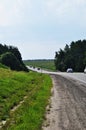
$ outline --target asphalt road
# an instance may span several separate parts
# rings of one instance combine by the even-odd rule
[[[68,76],[73,74],[59,74],[61,75],[55,74],[51,74],[51,76],[53,83],[53,89],[51,98],[49,106],[47,110],[46,111],[46,120],[44,122],[43,126],[43,130],[86,130],[86,83],[84,83],[84,82],[79,80],[75,80],[76,77],[76,75],[74,75],[75,77],[71,76],[74,78],[71,78]],[[86,75],[82,75],[85,76],[86,76]]]
[[[34,71],[36,71],[40,73],[49,73],[51,76],[53,82],[52,95],[51,97],[49,106],[47,106],[46,113],[46,121],[45,119],[42,128],[44,130],[86,130],[86,74],[82,73],[70,73],[54,72],[50,72],[43,70],[39,70],[36,68],[30,68]]]
[[[69,77],[72,78],[81,82],[86,83],[86,74],[82,73],[61,73],[59,74],[65,77]]]
[[[67,77],[72,78],[81,82],[86,83],[86,74],[83,73],[85,72],[81,73],[73,73],[59,72],[52,72],[40,69],[39,71],[38,68],[29,67],[28,65],[28,68],[33,71],[36,71],[40,73],[44,73],[53,74],[60,75],[64,77],[65,77],[69,78]]]

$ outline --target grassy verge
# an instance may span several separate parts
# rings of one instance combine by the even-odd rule
[[[9,119],[6,124],[2,129],[3,130],[41,130],[41,126],[43,121],[45,110],[45,108],[48,103],[48,99],[50,96],[50,91],[52,84],[51,78],[47,75],[30,72],[29,73],[10,71],[11,70],[0,69],[0,121],[3,120]],[[15,111],[11,112],[10,111],[14,106],[18,105],[20,101],[22,101],[23,99],[24,101],[21,106],[16,109]],[[25,98],[24,100],[24,96],[27,96],[26,100]]]

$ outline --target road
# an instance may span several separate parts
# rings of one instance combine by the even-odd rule
[[[52,94],[49,104],[46,109],[46,117],[43,124],[42,129],[45,130],[86,130],[86,74],[82,73],[68,73],[54,72],[50,72],[42,70],[37,70],[37,68],[33,71],[37,71],[41,73],[49,73],[52,79],[53,83],[53,87],[51,92]]]
[[[86,74],[82,73],[60,73],[60,75],[67,77],[69,77],[77,80],[81,82],[86,83]]]
[[[52,72],[40,69],[39,71],[37,68],[29,67],[28,65],[28,67],[30,70],[35,71],[41,73],[53,74],[58,75],[62,75],[63,77],[72,78],[80,81],[81,82],[86,83],[86,74],[82,73],[73,73],[59,72]]]
[[[47,106],[46,113],[46,119],[43,124],[43,130],[86,130],[86,83],[82,82],[78,80],[73,79],[75,78],[70,78],[66,76],[54,74],[51,74],[51,77],[53,81],[52,95],[50,101],[49,106]]]

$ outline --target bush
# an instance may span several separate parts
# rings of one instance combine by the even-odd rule
[[[10,68],[0,63],[0,68],[8,69]]]
[[[0,58],[1,63],[9,67],[13,70],[22,71],[22,70],[27,71],[29,70],[24,66],[24,65],[21,60],[21,62],[20,62],[13,53],[9,52],[5,52],[7,53],[2,54]]]

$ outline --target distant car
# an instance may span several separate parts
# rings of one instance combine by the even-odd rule
[[[37,69],[40,70],[39,66]]]
[[[33,69],[35,69],[35,66],[33,66]]]
[[[67,71],[67,73],[72,73],[73,71],[73,69],[72,68],[68,68]]]
[[[86,68],[85,66],[84,73],[86,73]]]

